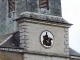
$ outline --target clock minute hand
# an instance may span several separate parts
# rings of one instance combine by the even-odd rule
[[[49,39],[45,41],[47,42],[48,43],[49,43]]]

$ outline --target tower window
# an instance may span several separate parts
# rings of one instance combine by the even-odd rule
[[[49,9],[49,4],[48,0],[39,0],[39,7],[42,8],[47,8],[48,11]]]
[[[13,11],[15,11],[15,0],[8,0],[8,11],[9,13]]]

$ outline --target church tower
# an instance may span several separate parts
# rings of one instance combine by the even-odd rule
[[[8,37],[12,38],[11,37],[13,36],[14,43],[15,43],[16,40],[17,42],[16,43],[18,42],[19,43],[17,47],[18,50],[16,51],[16,48],[13,48],[11,47],[13,52],[17,52],[21,54],[22,58],[21,60],[69,60],[69,27],[73,24],[68,23],[65,19],[62,18],[61,11],[61,0],[0,0],[0,2],[2,5],[1,7],[0,5],[0,9],[3,5],[5,7],[1,8],[3,9],[5,13],[1,15],[1,14],[0,15],[1,17],[6,16],[3,18],[0,18],[0,21],[4,21],[1,25],[0,24],[0,28],[4,29],[4,31],[2,30],[0,30],[1,33],[1,31],[3,32],[1,34],[5,33],[4,34],[16,31],[18,30],[20,33],[20,37],[18,34],[18,38],[17,35],[14,34]],[[20,40],[21,41],[17,41],[18,39],[19,36]],[[2,9],[1,11],[0,13],[1,13],[3,13]],[[7,24],[2,24],[5,23]],[[22,49],[21,51],[19,50]],[[10,40],[12,39],[8,39]],[[14,44],[12,44],[14,45],[16,44]],[[17,58],[16,60],[18,60]]]
[[[24,60],[30,60],[34,59],[32,60],[38,60],[36,59],[41,60],[69,60],[69,39],[68,35],[69,37],[68,33],[69,35],[68,31],[69,33],[68,28],[72,25],[66,21],[61,17],[57,16],[49,15],[42,14],[30,12],[24,12],[20,14],[19,18],[16,19],[17,23],[18,22],[20,34],[20,47],[23,48],[24,48],[24,52],[23,57],[24,55]]]
[[[27,6],[26,4],[27,11],[20,14],[18,18],[14,20],[17,21],[20,33],[20,47],[25,49],[22,51],[24,52],[23,57],[24,57],[23,60],[38,60],[36,59],[41,60],[69,60],[69,37],[68,33],[69,35],[68,31],[69,33],[68,28],[72,25],[69,23],[61,17],[61,5],[60,0],[39,0],[35,1],[37,0],[31,1],[33,0],[27,0]],[[53,10],[53,14],[52,12]]]

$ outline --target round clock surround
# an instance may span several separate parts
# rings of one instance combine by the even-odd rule
[[[40,41],[42,45],[46,48],[52,47],[54,38],[53,39],[53,35],[50,31],[46,30],[42,32],[40,36]]]

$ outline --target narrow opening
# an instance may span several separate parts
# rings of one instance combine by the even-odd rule
[[[39,7],[42,8],[47,8],[45,9],[49,10],[49,1],[47,0],[39,0]]]
[[[7,16],[11,17],[11,12],[15,11],[15,0],[8,0],[8,13],[9,15]]]

